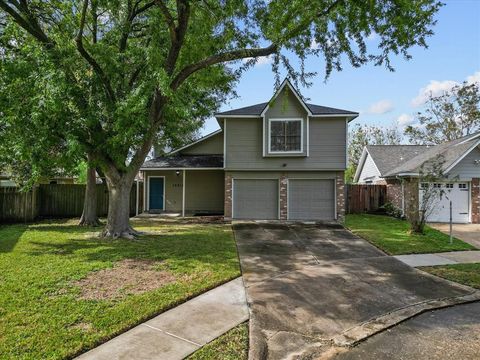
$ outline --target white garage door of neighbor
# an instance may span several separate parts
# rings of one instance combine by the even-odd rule
[[[450,199],[452,202],[452,221],[455,223],[468,223],[470,220],[470,203],[469,199],[470,195],[469,188],[470,184],[467,182],[460,182],[456,183],[443,183],[429,184],[430,187],[433,186],[444,191],[443,195],[439,195],[443,192],[439,190],[433,206],[433,210],[427,218],[427,221],[432,222],[450,222]],[[420,189],[420,200],[421,202],[424,190]],[[422,186],[426,186],[423,183]]]

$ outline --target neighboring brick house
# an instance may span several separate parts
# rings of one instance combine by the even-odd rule
[[[365,146],[353,181],[363,184],[387,184],[387,200],[403,211],[407,208],[409,199],[420,199],[422,195],[422,187],[432,186],[443,190],[443,195],[437,197],[434,211],[428,216],[428,221],[435,222],[448,222],[450,215],[449,204],[452,200],[452,208],[453,222],[462,223],[480,223],[480,132],[452,141],[434,146],[398,145],[389,145]],[[419,177],[419,173],[421,166],[436,159],[442,159],[442,165],[445,178],[434,184],[421,184],[414,196],[407,196],[406,188],[410,186],[411,180]]]
[[[219,130],[189,145],[173,151],[167,155],[145,162],[141,169],[145,180],[145,206],[143,210],[147,212],[177,212],[183,214],[224,214],[226,219],[337,220],[343,218],[345,212],[344,173],[347,163],[347,140],[348,122],[357,117],[359,113],[305,103],[289,81],[285,80],[271,99],[267,102],[216,114],[216,118],[220,126]]]

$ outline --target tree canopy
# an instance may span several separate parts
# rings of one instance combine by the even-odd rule
[[[368,1],[336,0],[217,1],[163,0],[87,0],[75,2],[68,0],[43,1],[39,0],[0,0],[0,40],[2,65],[16,69],[12,72],[3,72],[3,101],[13,114],[22,108],[22,102],[26,101],[25,112],[30,111],[30,102],[23,96],[11,97],[5,89],[16,84],[19,92],[23,87],[19,80],[26,77],[45,85],[43,91],[32,94],[40,97],[36,103],[45,131],[57,132],[62,141],[74,144],[94,159],[105,173],[110,193],[110,204],[106,235],[118,236],[129,233],[127,194],[138,171],[159,132],[178,122],[193,118],[199,110],[215,107],[232,88],[239,76],[262,56],[273,56],[273,67],[279,84],[280,69],[284,68],[294,82],[308,85],[313,74],[305,69],[305,59],[310,56],[321,56],[325,61],[325,76],[342,69],[345,60],[356,68],[370,62],[392,69],[391,60],[392,54],[410,58],[408,50],[414,46],[425,47],[441,3],[435,0],[372,0]],[[375,32],[379,39],[378,46],[370,50],[364,39]],[[41,99],[46,91],[53,101]],[[300,66],[291,61],[292,57],[299,59]],[[47,116],[64,112],[65,116]]]
[[[455,86],[450,90],[438,96],[430,96],[423,112],[417,112],[418,125],[414,126],[410,125],[405,130],[405,134],[411,143],[415,144],[430,145],[434,145],[454,140],[473,133],[480,131],[480,83],[474,83],[470,84],[465,83]]]

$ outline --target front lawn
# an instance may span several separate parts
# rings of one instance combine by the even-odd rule
[[[189,360],[248,360],[248,323],[244,323],[239,325],[200,349],[187,358]]]
[[[138,230],[151,232],[137,240],[99,240],[92,232],[100,229],[77,227],[73,221],[46,222],[30,225],[12,225],[0,227],[0,358],[45,359],[69,358],[87,350],[135,325],[192,297],[240,275],[237,255],[230,225],[190,224],[142,222],[135,225]]]
[[[428,267],[421,267],[420,269],[427,272],[440,277],[459,283],[479,289],[480,289],[480,263],[471,263],[467,264],[456,264],[440,266]]]
[[[475,249],[474,247],[458,239],[454,238],[452,244],[449,243],[449,236],[439,231],[426,226],[425,235],[409,234],[409,225],[406,221],[387,216],[363,214],[351,214],[346,216],[346,226],[354,233],[370,242],[390,255],[443,252]]]

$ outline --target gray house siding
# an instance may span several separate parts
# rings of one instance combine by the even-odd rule
[[[309,120],[309,139],[310,149],[308,157],[291,157],[287,156],[275,157],[263,157],[262,140],[263,133],[262,128],[263,122],[261,118],[230,118],[226,120],[226,169],[239,170],[344,170],[346,166],[346,130],[347,123],[345,118],[326,118],[316,117]]]
[[[274,100],[268,109],[265,114],[265,126],[264,130],[265,144],[265,155],[273,157],[285,157],[285,154],[270,153],[269,144],[269,119],[302,119],[303,127],[303,146],[302,153],[288,154],[288,156],[307,156],[307,141],[306,141],[308,132],[307,127],[307,113],[303,106],[298,101],[293,93],[285,88]]]
[[[224,137],[223,132],[221,132],[206,139],[185,149],[180,151],[179,153],[185,155],[216,155],[223,154],[224,147],[223,144]]]
[[[186,181],[185,196],[185,209],[186,213],[210,212],[215,213],[222,213],[224,206],[224,174],[223,170],[187,170],[185,176]],[[161,176],[165,177],[164,185],[165,189],[165,211],[170,212],[181,212],[182,208],[183,178],[183,172],[176,176],[176,170],[150,170],[145,172],[147,187],[149,183],[148,179],[153,176]],[[145,192],[148,199],[148,188]]]
[[[378,181],[381,175],[378,170],[370,154],[368,154],[362,168],[362,170],[360,174],[358,182],[360,183],[364,183],[368,181],[371,181],[373,182]]]
[[[480,161],[480,150],[478,147],[473,150],[463,159],[449,172],[448,177],[451,179],[466,180],[470,180],[473,178],[480,178],[480,164],[476,164],[475,161]]]

